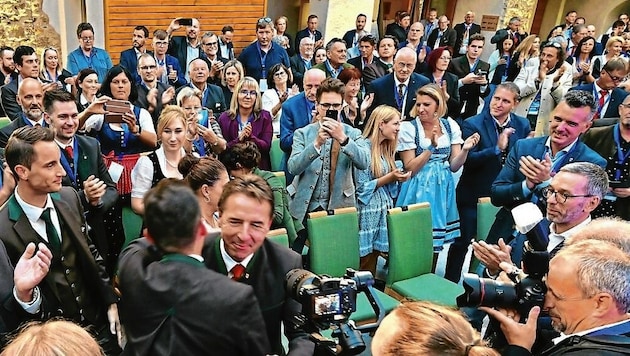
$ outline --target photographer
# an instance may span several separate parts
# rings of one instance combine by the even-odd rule
[[[559,337],[549,340],[541,355],[557,355],[570,353],[574,355],[610,355],[627,354],[630,347],[630,286],[630,256],[618,247],[606,241],[584,240],[566,246],[551,260],[546,280],[547,291],[543,307],[551,317],[552,326],[561,333]],[[483,307],[480,308],[498,320],[509,344],[503,355],[531,355],[531,349],[536,337],[536,320],[540,311],[539,306],[531,309],[527,323],[519,323],[520,315],[513,310],[496,310]]]

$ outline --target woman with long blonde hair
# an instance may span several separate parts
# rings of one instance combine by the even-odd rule
[[[387,209],[392,208],[398,192],[398,183],[406,181],[410,176],[410,172],[405,172],[397,167],[394,160],[401,121],[400,112],[391,106],[380,105],[372,113],[367,122],[363,135],[368,140],[371,156],[371,163],[369,167],[363,170],[356,169],[354,173],[357,187],[357,204],[359,217],[361,270],[370,270],[375,275],[378,256],[389,251],[386,218]]]
[[[515,79],[522,68],[531,66],[538,67],[539,63],[540,46],[541,42],[540,38],[536,34],[531,34],[521,41],[515,49],[508,68],[508,76],[506,81],[512,81]]]

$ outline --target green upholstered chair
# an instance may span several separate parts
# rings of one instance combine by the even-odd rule
[[[495,219],[496,214],[500,208],[493,205],[489,197],[482,197],[478,199],[477,210],[477,227],[475,241],[485,241],[492,225]],[[471,264],[469,270],[472,273],[477,273],[480,262],[473,254],[471,257]]]
[[[357,211],[355,207],[350,207],[327,211],[321,211],[308,214],[307,224],[308,238],[310,242],[309,252],[311,261],[311,271],[319,275],[326,274],[332,277],[340,277],[344,275],[347,268],[359,269],[360,262],[359,249],[359,228]],[[349,317],[356,322],[362,324],[375,321],[377,318],[364,292],[357,295],[357,310]],[[387,313],[398,305],[398,301],[382,292],[376,290],[375,293]]]
[[[284,171],[275,171],[273,172],[272,172],[283,184],[286,190],[286,176]]]
[[[8,125],[11,121],[8,117],[0,117],[0,129]]]
[[[386,283],[386,292],[397,299],[409,298],[415,300],[423,300],[456,307],[456,297],[464,291],[462,287],[437,275],[432,272],[433,244],[431,210],[429,203],[420,203],[388,210],[387,220],[389,239],[389,268]]]
[[[271,171],[282,171],[282,164],[284,153],[280,147],[280,140],[275,136],[272,140],[270,150]]]
[[[125,237],[125,241],[122,249],[126,248],[129,243],[141,236],[143,223],[143,218],[132,210],[131,207],[125,206],[122,210],[122,218],[123,226]]]
[[[280,228],[278,229],[270,230],[267,234],[267,239],[268,239],[277,243],[287,248],[289,248],[289,240],[287,232],[288,231],[284,228]]]

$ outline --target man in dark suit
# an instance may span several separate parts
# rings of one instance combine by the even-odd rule
[[[34,126],[39,124],[41,126],[48,126],[43,118],[43,96],[44,96],[42,84],[38,80],[31,78],[25,78],[21,83],[17,97],[17,102],[21,109],[18,116],[15,117],[14,120],[0,130],[0,149],[5,147],[12,132],[20,127],[27,126]]]
[[[265,325],[253,289],[249,286],[231,281],[223,275],[206,268],[201,257],[206,229],[200,218],[200,209],[194,192],[183,183],[173,180],[163,180],[145,196],[145,210],[146,238],[136,240],[122,253],[119,271],[120,290],[123,297],[120,303],[120,315],[128,339],[124,353],[142,355],[201,355],[210,353],[214,355],[265,355],[271,351],[265,329]]]
[[[318,16],[314,14],[308,15],[307,23],[307,27],[302,30],[297,32],[295,38],[295,47],[293,48],[298,48],[300,42],[302,38],[307,37],[311,38],[315,44],[315,48],[323,46],[323,41],[321,32],[317,30],[318,26]]]
[[[361,37],[358,44],[359,56],[349,59],[347,62],[357,68],[363,73],[364,68],[368,66],[373,63],[376,58],[374,55],[374,50],[376,46],[376,39],[371,35],[368,35]]]
[[[369,34],[369,32],[365,31],[365,27],[367,19],[367,16],[364,14],[358,14],[356,20],[355,25],[355,29],[350,30],[345,33],[342,39],[345,42],[349,52],[349,57],[352,58],[356,57],[356,53],[358,53],[358,48],[361,38]],[[354,55],[350,54],[354,51]]]
[[[469,152],[456,191],[457,205],[460,217],[460,223],[461,237],[455,240],[449,250],[446,268],[445,277],[458,284],[460,278],[463,264],[471,239],[476,236],[477,222],[477,204],[479,197],[490,197],[490,187],[501,169],[509,151],[515,144],[517,140],[527,137],[530,132],[529,122],[524,118],[510,113],[518,103],[519,91],[517,86],[509,81],[498,85],[493,95],[489,109],[464,121],[462,125],[462,138],[467,138],[477,132],[480,137],[478,144]]]
[[[158,30],[154,31],[152,43],[154,51],[154,55],[157,65],[157,80],[161,83],[174,86],[176,89],[187,84],[185,77],[185,73],[181,68],[179,61],[174,57],[168,54],[167,53],[169,47],[168,35],[165,30]]]
[[[622,186],[611,185],[611,190],[604,198],[599,208],[593,213],[594,217],[609,216],[618,216],[625,220],[630,221],[630,187],[627,186],[630,179],[630,160],[627,155],[628,149],[630,145],[630,96],[626,96],[624,100],[618,105],[619,115],[619,120],[617,124],[604,127],[592,128],[582,136],[582,141],[601,156],[607,159],[607,165],[606,170],[610,181],[623,182]]]
[[[501,207],[491,228],[487,239],[488,243],[496,243],[500,236],[507,239],[511,237],[514,231],[514,223],[510,210],[516,206],[529,201],[542,202],[540,196],[542,189],[548,186],[551,177],[563,166],[572,162],[591,162],[605,168],[607,161],[579,140],[579,136],[587,131],[591,125],[592,112],[595,108],[595,104],[592,94],[584,91],[571,91],[566,94],[563,99],[552,112],[552,120],[550,124],[550,136],[544,136],[519,140],[510,151],[504,165],[491,188],[491,198],[493,205]]]
[[[221,85],[221,74],[223,67],[228,61],[220,56],[219,44],[217,35],[210,31],[206,31],[202,36],[201,41],[202,49],[204,53],[206,62],[207,62],[210,69],[209,82],[219,86]]]
[[[468,46],[470,37],[475,34],[481,33],[481,28],[479,24],[474,23],[475,13],[469,10],[465,15],[464,22],[455,25],[453,29],[455,30],[456,34],[456,40],[454,50],[454,56],[457,57],[464,55],[467,51],[467,46]]]
[[[132,44],[132,48],[122,51],[120,55],[120,64],[128,70],[132,75],[134,79],[138,83],[140,78],[137,69],[138,58],[143,54],[148,53],[152,55],[152,52],[148,51],[145,46],[146,40],[149,36],[149,30],[144,26],[140,25],[135,27],[133,31]]]
[[[107,267],[107,271],[112,275],[115,270],[116,260],[119,251],[110,251],[109,244],[102,221],[105,214],[116,202],[118,198],[117,186],[112,180],[102,157],[99,141],[87,135],[75,135],[79,127],[78,113],[73,95],[67,91],[56,89],[46,93],[44,99],[44,118],[53,130],[55,137],[55,141],[61,150],[61,164],[66,172],[65,176],[62,181],[62,185],[73,187],[78,193],[86,215],[86,220],[90,228],[89,235],[103,258]]]
[[[411,16],[408,12],[400,10],[396,12],[395,21],[391,23],[386,26],[385,34],[390,35],[396,38],[399,44],[406,39],[409,26],[410,26]]]
[[[490,41],[493,44],[498,44],[503,39],[507,37],[513,38],[513,49],[523,40],[528,36],[527,32],[523,31],[520,26],[521,26],[521,21],[519,17],[512,17],[509,21],[507,28],[497,30],[493,36]],[[496,48],[501,51],[502,49]]]
[[[189,86],[202,92],[202,106],[212,110],[215,116],[218,117],[223,111],[227,110],[227,106],[225,102],[225,97],[221,88],[213,84],[207,83],[207,80],[209,76],[209,68],[207,62],[203,59],[195,59],[190,64],[190,82]],[[181,87],[177,91],[178,94],[183,87]]]
[[[304,80],[304,91],[284,102],[282,106],[282,114],[280,120],[280,146],[284,153],[283,161],[287,185],[291,183],[294,177],[289,173],[286,164],[291,153],[293,142],[293,136],[296,130],[305,126],[311,123],[313,119],[312,114],[315,108],[316,98],[316,93],[322,81],[326,79],[325,73],[318,69],[310,69],[305,73]]]
[[[207,267],[238,281],[253,287],[262,311],[271,350],[270,354],[284,354],[281,338],[281,323],[284,323],[285,333],[289,341],[289,355],[313,355],[315,345],[301,327],[296,326],[296,317],[301,313],[301,305],[286,294],[285,288],[287,271],[301,267],[301,258],[298,254],[267,239],[266,235],[270,228],[273,218],[273,195],[270,187],[262,178],[252,175],[240,178],[236,178],[225,185],[218,204],[220,216],[221,237],[211,236],[206,239],[202,255]]]
[[[174,87],[162,83],[157,80],[157,64],[155,58],[149,54],[142,54],[138,60],[138,71],[140,74],[140,80],[136,85],[138,92],[138,98],[133,104],[145,109],[150,113],[153,120],[154,127],[157,127],[159,117],[165,105],[175,104],[175,91]]]
[[[396,55],[394,61],[394,73],[389,74],[372,82],[368,90],[374,97],[371,107],[368,110],[367,117],[369,117],[374,109],[380,105],[385,104],[397,108],[402,114],[404,120],[410,119],[409,113],[415,104],[416,98],[415,94],[418,88],[429,83],[429,79],[419,74],[413,72],[416,65],[417,57],[416,52],[410,48],[406,47],[399,50]]]
[[[300,42],[300,45],[296,54],[290,58],[291,69],[293,76],[293,83],[298,85],[301,92],[303,89],[304,78],[305,72],[311,68],[311,61],[313,56],[314,48],[314,44],[313,40],[308,37],[304,37]]]
[[[362,76],[363,83],[365,88],[369,88],[370,84],[375,80],[393,72],[393,67],[394,57],[396,54],[398,46],[398,42],[396,38],[390,35],[387,35],[379,39],[377,46],[379,57],[373,59],[372,63],[366,66],[363,66]]]
[[[221,29],[221,34],[218,39],[219,43],[219,53],[218,53],[220,57],[227,60],[231,60],[235,59],[233,42],[234,30],[232,26],[226,25]]]
[[[447,26],[451,23],[446,16],[440,16],[438,23],[438,28],[435,28],[428,36],[427,44],[431,49],[444,46],[448,46],[452,53],[458,50],[455,47],[457,36],[456,32],[452,29]]]
[[[166,31],[170,39],[168,53],[177,59],[182,69],[186,75],[185,79],[190,82],[190,78],[188,75],[191,61],[197,58],[204,57],[199,36],[200,32],[200,24],[198,19],[192,17],[192,25],[186,27],[186,36],[171,36],[172,32],[177,30],[182,27],[179,22],[180,18],[173,19]],[[190,51],[193,55],[188,55]]]
[[[622,58],[615,58],[608,61],[604,66],[599,77],[594,83],[579,85],[572,88],[569,90],[583,90],[592,93],[596,100],[597,104],[597,108],[593,119],[596,120],[600,118],[615,118],[619,117],[619,106],[630,93],[616,86],[624,79],[627,73],[626,66],[626,60]]]
[[[487,96],[488,88],[488,74],[490,67],[488,63],[480,59],[481,54],[483,50],[485,39],[481,34],[471,35],[466,55],[452,60],[449,65],[448,71],[460,77],[459,84],[460,100],[463,106],[461,116],[462,120],[468,118],[477,114],[479,103],[479,98]]]
[[[91,326],[91,332],[108,354],[118,354],[120,350],[113,334],[120,336],[117,307],[117,299],[98,252],[87,235],[82,203],[76,191],[69,187],[62,187],[62,178],[66,174],[60,162],[60,148],[55,142],[52,130],[39,127],[23,127],[13,133],[5,150],[6,160],[17,181],[15,193],[0,209],[0,235],[12,264],[16,264],[29,243],[44,243],[52,252],[52,261],[48,272],[32,284],[33,288],[16,296],[21,307],[13,311],[20,314],[20,320],[41,319],[46,320],[56,317],[62,317],[85,326]]]

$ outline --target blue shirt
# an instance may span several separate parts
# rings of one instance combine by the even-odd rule
[[[94,69],[97,73],[99,82],[101,83],[105,80],[108,70],[113,66],[112,61],[108,53],[103,49],[93,47],[89,57],[86,57],[83,53],[82,49],[79,47],[68,54],[67,63],[67,68],[73,75],[77,75],[80,70],[87,68]]]
[[[285,49],[273,42],[265,57],[259,50],[258,40],[245,48],[237,59],[243,64],[246,75],[252,77],[258,81],[261,79],[267,79],[262,77],[263,67],[262,69],[261,54],[265,59],[265,68],[268,73],[272,66],[278,63],[282,63],[288,68],[290,68],[290,63],[288,55]]]

